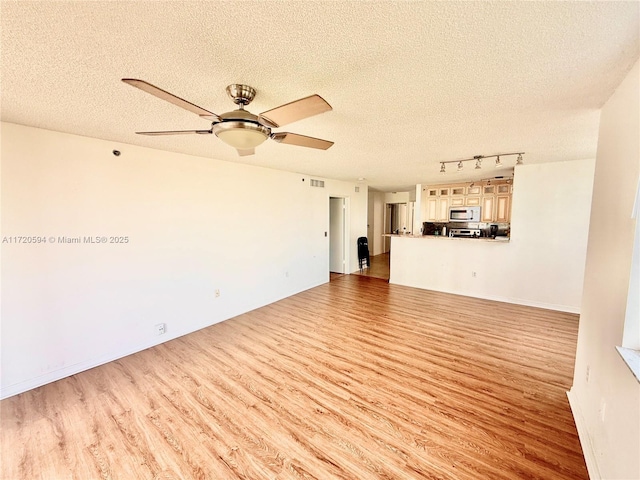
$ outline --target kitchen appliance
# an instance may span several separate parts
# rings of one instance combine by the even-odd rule
[[[449,231],[449,237],[458,237],[475,238],[479,238],[481,235],[481,230],[476,228],[451,228]]]
[[[481,206],[472,206],[470,207],[451,207],[449,210],[449,222],[480,222]]]
[[[446,224],[442,223],[427,222],[423,222],[422,235],[446,235]]]

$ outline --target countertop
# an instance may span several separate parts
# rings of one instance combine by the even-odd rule
[[[480,242],[488,242],[507,243],[510,241],[510,237],[502,236],[494,238],[486,237],[453,237],[437,235],[424,235],[402,234],[383,234],[383,237],[389,237],[410,238],[423,239],[456,240]]]

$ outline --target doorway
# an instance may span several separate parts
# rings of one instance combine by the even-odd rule
[[[385,220],[384,234],[392,234],[405,233],[407,230],[407,220],[408,207],[407,203],[387,203],[385,211]],[[385,240],[383,253],[388,253],[390,249],[391,238],[387,236]]]
[[[330,273],[334,273],[343,274],[347,273],[347,263],[348,257],[346,240],[347,236],[347,224],[346,219],[347,215],[346,208],[346,199],[341,197],[330,197],[329,214],[329,267]]]

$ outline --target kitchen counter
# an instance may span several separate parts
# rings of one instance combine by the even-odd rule
[[[383,237],[413,238],[418,239],[458,240],[466,241],[481,242],[488,242],[507,243],[510,241],[510,237],[502,236],[494,238],[486,237],[454,237],[435,235],[424,235],[402,234],[384,234]]]

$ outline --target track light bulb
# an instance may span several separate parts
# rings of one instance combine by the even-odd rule
[[[481,169],[481,161],[482,160],[478,159],[477,158],[476,163],[475,169],[478,170],[476,169]]]
[[[497,156],[496,158],[495,167],[497,168],[502,166],[500,159],[500,156]]]
[[[522,154],[518,154],[517,161],[516,160],[516,165],[523,165],[523,161]]]
[[[446,173],[445,166],[445,164],[443,163],[441,163],[440,173],[442,173],[442,174]]]
[[[459,172],[460,171],[463,169],[463,163],[464,162],[460,161],[459,160],[457,168]]]

